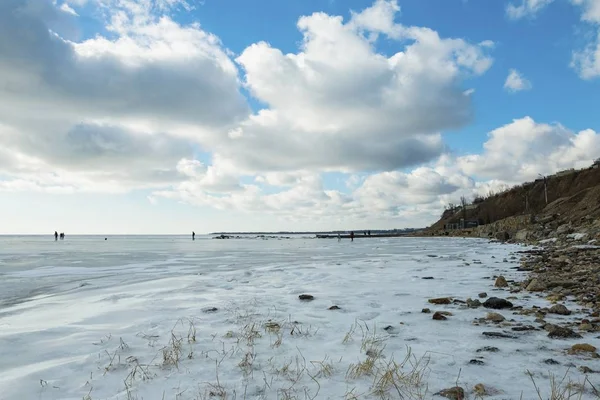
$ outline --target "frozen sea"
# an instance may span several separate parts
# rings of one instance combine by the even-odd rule
[[[582,384],[587,377],[577,369],[582,366],[600,371],[599,361],[590,357],[569,355],[565,351],[574,343],[598,344],[597,334],[574,340],[551,340],[544,331],[514,332],[499,326],[473,326],[473,319],[485,317],[487,309],[467,309],[459,304],[436,306],[426,302],[431,297],[477,298],[479,292],[504,298],[512,295],[493,286],[495,275],[503,274],[508,280],[524,277],[513,254],[524,247],[460,238],[377,238],[336,241],[297,235],[290,239],[245,239],[215,240],[198,235],[194,242],[187,236],[137,236],[83,237],[71,236],[55,242],[52,237],[0,237],[0,400],[22,399],[317,399],[438,398],[432,394],[458,384],[465,389],[468,399],[478,398],[473,389],[479,382],[486,387],[488,399],[549,399],[551,377]],[[544,298],[517,294],[514,305],[549,305]],[[534,325],[533,318],[501,310],[506,319]],[[420,311],[425,308],[453,313],[444,322]],[[482,335],[483,331],[508,332],[517,338],[490,338]],[[586,379],[600,389],[599,376],[591,373]],[[299,301],[301,293],[315,296],[313,301]],[[538,398],[529,370],[542,393]],[[595,398],[589,389],[580,398]],[[577,305],[567,302],[567,306],[577,312]],[[494,346],[497,351],[476,351]],[[556,316],[547,321],[572,318]]]

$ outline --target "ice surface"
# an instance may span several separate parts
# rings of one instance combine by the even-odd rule
[[[377,375],[355,377],[347,373],[352,364],[367,360],[366,350],[382,349],[380,366],[393,360],[400,364],[410,350],[412,363],[419,361],[429,391],[423,398],[433,398],[432,393],[459,383],[473,399],[472,387],[479,382],[499,392],[488,399],[538,399],[527,369],[532,373],[545,399],[549,397],[549,374],[582,382],[585,377],[575,368],[584,365],[600,371],[600,361],[564,353],[573,343],[599,344],[591,333],[580,340],[550,340],[545,331],[515,332],[495,326],[473,326],[472,319],[484,317],[488,309],[466,309],[459,305],[429,305],[428,298],[448,296],[464,300],[485,291],[490,296],[509,297],[508,291],[494,288],[494,275],[502,274],[509,280],[524,277],[514,269],[519,263],[510,253],[525,248],[480,240],[447,238],[405,238],[338,240],[299,238],[288,240],[215,240],[174,237],[72,237],[56,242],[42,238],[0,238],[0,399],[200,399],[227,393],[227,399],[298,398],[341,399],[351,393],[362,399],[382,397],[372,392]],[[549,305],[543,298],[524,293],[511,300],[516,306]],[[424,307],[454,313],[445,321],[433,321],[431,314],[420,313]],[[501,310],[504,317],[536,326],[532,317]],[[486,338],[483,331],[508,332],[518,339]],[[182,350],[176,366],[169,365],[174,344]],[[316,299],[305,303],[298,299],[299,294],[312,294]],[[487,345],[499,348],[498,352],[476,352]],[[575,318],[556,315],[546,319],[553,322]],[[395,387],[383,398],[399,398]],[[561,363],[553,366],[543,362],[551,358]],[[567,307],[577,312],[579,306],[566,302]],[[480,356],[483,365],[469,364]],[[596,375],[588,377],[599,388]],[[327,310],[336,304],[341,310]],[[408,362],[402,371],[411,370]]]

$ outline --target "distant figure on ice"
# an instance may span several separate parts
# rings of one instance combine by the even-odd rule
[[[55,241],[59,240],[58,239],[58,233],[56,230],[54,233]]]
[[[195,233],[193,230],[192,235],[192,240],[195,240]]]
[[[63,240],[64,240],[65,236],[65,234],[64,233],[60,233],[60,239]]]
[[[352,231],[351,230],[350,235],[351,241],[353,241],[354,237],[354,232]]]
[[[339,233],[337,234],[338,242],[342,241],[341,240],[341,234]]]

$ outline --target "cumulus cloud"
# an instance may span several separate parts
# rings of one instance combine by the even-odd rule
[[[535,179],[540,174],[551,174],[563,169],[574,168],[582,168],[590,165],[600,152],[600,134],[590,129],[576,133],[559,124],[536,123],[531,117],[524,117],[490,132],[482,154],[464,156],[457,159],[458,166],[467,175],[490,180],[496,179],[507,183],[514,184]]]
[[[402,25],[398,20],[400,8],[395,0],[378,0],[364,10],[353,10],[348,20],[321,12],[299,18],[297,27],[304,37],[298,50],[287,54],[265,42],[251,44],[235,58],[216,37],[197,24],[181,25],[168,16],[174,8],[190,9],[192,3],[181,0],[4,0],[0,6],[0,191],[33,191],[54,193],[93,192],[121,193],[140,188],[149,189],[149,201],[174,200],[195,205],[273,215],[293,222],[298,219],[325,222],[401,220],[417,226],[437,218],[443,205],[465,195],[563,168],[584,165],[599,152],[598,134],[590,130],[575,133],[557,124],[540,124],[527,117],[492,131],[482,154],[453,157],[442,141],[442,131],[461,128],[471,120],[473,90],[462,86],[463,80],[484,74],[492,63],[493,41],[472,44],[462,39],[444,38],[429,28]],[[81,40],[70,37],[68,27],[76,22],[82,6],[98,9],[109,34]],[[252,113],[239,87],[244,86],[265,108]],[[327,171],[343,172],[341,185],[335,190],[323,180]],[[377,43],[381,39],[394,41],[399,51],[394,54],[379,53]],[[210,154],[210,164],[194,158],[199,151]]]
[[[569,168],[581,168],[589,166],[600,152],[600,134],[590,129],[579,132],[574,132],[559,124],[538,123],[529,117],[523,117],[490,132],[482,153],[458,156],[447,153],[430,163],[407,172],[397,171],[380,172],[364,176],[349,174],[346,181],[348,192],[326,189],[320,174],[278,172],[258,177],[257,184],[243,185],[239,191],[231,194],[223,193],[213,196],[207,195],[205,190],[187,191],[170,190],[158,193],[158,197],[165,197],[201,205],[211,205],[218,208],[267,213],[293,221],[292,216],[316,223],[336,224],[351,221],[356,224],[368,220],[372,223],[379,221],[401,221],[406,225],[421,226],[435,221],[447,203],[458,203],[461,196],[469,198],[492,191],[498,191],[513,185],[536,179],[538,174],[547,175]],[[268,193],[273,186],[282,190],[275,193]]]
[[[521,19],[527,17],[532,17],[539,13],[543,9],[555,0],[522,0],[520,4],[516,5],[513,3],[509,3],[506,8],[506,13],[509,18],[515,20]]]
[[[248,106],[240,92],[237,68],[216,37],[204,31],[197,25],[181,26],[166,16],[156,17],[151,11],[186,4],[181,1],[98,1],[98,6],[107,13],[107,28],[113,32],[113,38],[99,36],[75,43],[59,35],[61,28],[73,23],[69,18],[76,18],[71,7],[81,6],[83,2],[69,2],[58,5],[48,0],[7,0],[0,3],[0,121],[0,146],[33,159],[47,170],[85,172],[94,177],[104,176],[108,180],[139,184],[145,187],[150,184],[175,182],[181,179],[175,167],[179,159],[192,156],[191,144],[166,131],[167,127],[193,125],[197,131],[212,131],[226,129],[247,116]],[[1,173],[10,176],[23,168],[19,163],[4,163]]]
[[[216,144],[216,151],[224,157],[232,159],[245,171],[313,169],[353,171],[362,170],[388,170],[417,164],[437,157],[445,149],[438,132],[464,126],[471,118],[470,98],[460,86],[462,77],[482,75],[493,62],[486,52],[488,44],[470,44],[461,39],[441,38],[437,32],[427,28],[404,26],[394,21],[399,8],[396,1],[377,0],[373,6],[360,12],[353,12],[351,19],[345,22],[341,17],[318,13],[299,18],[297,25],[304,38],[299,52],[286,54],[264,42],[256,43],[246,48],[236,60],[243,67],[245,84],[253,96],[269,106],[240,124],[231,140]],[[404,44],[403,50],[390,56],[378,53],[373,43],[373,33]],[[249,153],[248,148],[257,149]]]
[[[520,72],[515,69],[511,69],[507,78],[504,84],[504,89],[508,91],[513,93],[525,90],[528,90],[532,88],[531,82],[526,79]]]

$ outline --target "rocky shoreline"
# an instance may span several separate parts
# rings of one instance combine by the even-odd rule
[[[441,305],[457,305],[461,308],[479,308],[486,309],[485,317],[475,319],[472,323],[485,329],[481,335],[497,339],[518,339],[520,335],[533,331],[541,332],[550,339],[567,341],[562,352],[573,356],[573,362],[562,364],[552,358],[542,361],[548,365],[562,365],[567,369],[578,370],[585,378],[585,391],[596,398],[600,398],[600,386],[594,386],[588,379],[588,374],[600,373],[599,355],[596,346],[600,337],[600,245],[600,220],[582,219],[579,224],[561,223],[555,218],[549,218],[542,224],[534,225],[528,230],[520,230],[518,234],[505,232],[493,236],[493,241],[526,245],[526,249],[516,252],[511,261],[517,264],[510,270],[523,273],[519,279],[506,279],[504,275],[493,275],[495,296],[490,297],[484,292],[465,300],[450,298],[429,299],[430,306]],[[464,399],[468,390],[480,396],[492,394],[496,389],[481,383],[472,388],[453,387],[437,394],[452,399]],[[423,308],[422,313],[432,313],[433,320],[443,320],[453,317],[451,312]],[[498,351],[496,347],[491,346],[476,350],[481,354]],[[484,365],[483,357],[475,357],[470,363]],[[507,314],[512,313],[513,319]]]

